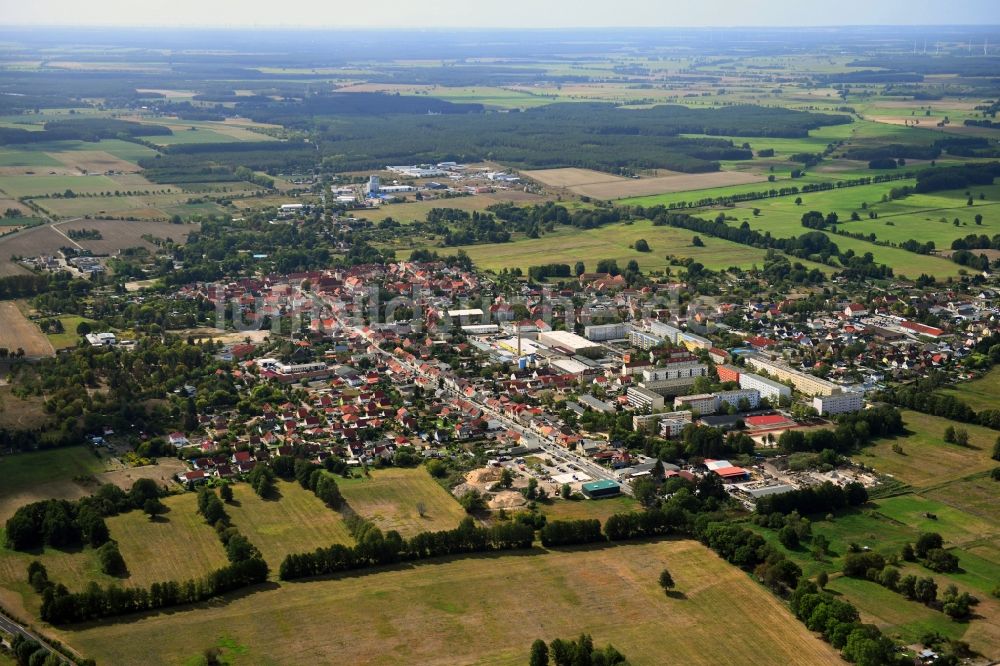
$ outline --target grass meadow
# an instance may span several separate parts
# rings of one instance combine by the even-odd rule
[[[220,645],[233,664],[285,663],[422,664],[525,664],[532,640],[576,636],[584,626],[598,644],[612,643],[638,666],[664,663],[666,653],[672,662],[696,665],[743,662],[739,655],[767,655],[774,663],[812,665],[841,663],[837,653],[795,621],[781,602],[745,575],[693,540],[628,545],[451,558],[316,581],[287,583],[197,607],[58,632],[61,638],[95,659],[124,665],[149,663],[151,645],[160,663],[181,663],[199,656],[205,648]],[[684,598],[665,596],[655,583],[661,567],[668,565]],[[357,628],[363,628],[368,639],[358,641]],[[162,636],[179,636],[184,640],[162,640]]]

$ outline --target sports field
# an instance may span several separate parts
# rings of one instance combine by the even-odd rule
[[[421,532],[454,529],[466,514],[455,498],[434,481],[424,467],[412,469],[394,468],[372,471],[371,476],[348,479],[337,478],[337,482],[348,505],[361,516],[372,521],[384,531],[395,530],[406,538]],[[419,515],[418,506],[421,502],[424,508],[424,516]]]
[[[276,485],[280,498],[276,500],[265,500],[259,497],[247,483],[233,484],[234,502],[225,507],[232,521],[260,550],[273,571],[276,571],[287,554],[308,552],[337,543],[352,544],[353,540],[348,532],[340,514],[324,505],[313,493],[302,488],[299,484],[279,480]]]
[[[664,541],[566,551],[455,558],[320,581],[284,584],[189,610],[125,618],[95,626],[57,632],[62,640],[99,661],[119,664],[178,663],[200,655],[206,647],[238,643],[238,649],[223,649],[223,656],[236,664],[282,663],[411,664],[526,664],[531,641],[591,633],[596,644],[614,643],[636,666],[662,664],[664,660],[691,665],[757,664],[762,654],[774,663],[810,665],[842,663],[834,650],[807,631],[773,595],[695,541]],[[661,566],[668,566],[685,598],[666,598],[655,582]],[[367,638],[358,640],[358,627],[363,627]]]

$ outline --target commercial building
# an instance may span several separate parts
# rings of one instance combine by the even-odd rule
[[[714,460],[706,459],[705,464],[709,471],[721,477],[724,482],[731,482],[744,481],[749,479],[750,475],[749,471],[743,468],[732,465],[728,460]]]
[[[567,331],[549,331],[539,333],[538,338],[539,342],[550,347],[568,351],[572,355],[580,354],[585,355],[596,353],[599,348],[599,345],[583,337]]]
[[[820,415],[827,415],[856,412],[862,409],[864,405],[864,397],[862,393],[858,392],[845,392],[828,396],[817,396],[813,398],[812,405]]]
[[[643,409],[647,408],[653,410],[662,409],[664,405],[664,397],[659,394],[641,387],[634,386],[627,389],[626,396],[630,404],[635,407]]]
[[[799,391],[807,395],[830,395],[840,392],[840,387],[833,383],[823,379],[794,369],[778,361],[774,361],[758,354],[749,354],[745,356],[747,365],[759,371],[763,371],[783,382],[790,382]]]
[[[628,325],[621,323],[615,324],[591,325],[584,327],[584,337],[592,341],[598,341],[617,340],[626,338],[628,331]]]
[[[620,494],[621,488],[619,484],[610,480],[600,480],[582,484],[581,489],[582,493],[587,497],[591,499],[596,499],[614,496]]]
[[[380,192],[380,180],[379,176],[375,175],[371,175],[367,186],[367,190],[368,194],[373,195],[378,195]]]
[[[778,400],[783,396],[791,398],[791,390],[788,386],[753,373],[741,373],[739,381],[741,389],[753,389],[758,391],[760,396],[766,398],[770,401],[774,402]]]

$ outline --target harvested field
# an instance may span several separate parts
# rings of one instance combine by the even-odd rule
[[[372,521],[383,531],[396,530],[405,538],[426,531],[437,531],[455,528],[466,514],[457,501],[443,488],[434,481],[424,467],[410,469],[394,468],[373,471],[370,477],[337,480],[347,504],[361,516]],[[418,509],[418,503],[424,505],[423,517]]]
[[[26,357],[37,358],[55,355],[50,342],[37,326],[26,318],[15,302],[11,301],[1,301],[0,306],[0,347],[5,348],[13,352],[22,348]]]
[[[227,564],[225,551],[215,531],[197,512],[196,496],[193,492],[164,498],[163,502],[169,511],[153,522],[138,509],[106,519],[112,538],[117,540],[130,574],[126,582],[128,586],[148,586],[155,582],[167,580],[184,581],[202,576]]]
[[[184,663],[212,645],[237,645],[238,655],[223,649],[223,659],[231,655],[240,663],[447,664],[526,664],[532,640],[575,636],[585,629],[598,645],[612,643],[636,666],[672,663],[691,665],[756,664],[764,654],[767,662],[794,665],[843,664],[835,650],[810,633],[777,598],[697,542],[688,540],[478,557],[452,558],[318,581],[288,583],[229,597],[224,601],[163,613],[129,617],[57,632],[60,639],[103,664]],[[684,598],[665,597],[655,580],[661,564],[668,564]],[[350,627],[367,626],[378,640],[357,640]],[[183,636],[184,640],[162,640],[166,636]]]
[[[137,164],[119,158],[107,152],[100,150],[80,150],[55,153],[50,153],[51,156],[69,168],[75,170],[82,170],[93,173],[98,173],[110,171],[123,172],[137,172],[141,170]]]
[[[184,224],[178,225],[163,221],[131,221],[92,219],[90,220],[80,220],[56,224],[57,230],[65,233],[71,230],[93,229],[99,231],[103,237],[101,240],[77,240],[79,245],[97,255],[110,255],[121,249],[132,247],[143,247],[154,250],[154,245],[141,237],[147,235],[159,238],[171,238],[179,243],[185,241],[189,233],[197,230],[197,226]]]
[[[659,194],[745,184],[767,180],[766,176],[745,172],[724,171],[696,174],[661,171],[659,176],[635,179],[621,177],[590,170],[573,168],[526,171],[524,174],[548,186],[568,189],[575,194],[601,199],[611,199]]]
[[[302,488],[299,484],[279,480],[276,485],[281,499],[265,500],[257,496],[249,484],[237,483],[232,486],[234,493],[234,502],[226,507],[233,522],[261,552],[273,571],[277,571],[282,561],[288,554],[308,552],[337,543],[353,545],[354,541],[348,531],[340,513],[328,507],[311,492]]]
[[[106,458],[98,457],[88,447],[78,446],[34,452],[22,453],[0,457],[0,479],[4,479],[0,491],[0,523],[5,522],[19,507],[32,502],[51,498],[72,499],[89,495],[93,489],[93,484],[81,480],[98,474],[106,468]],[[11,398],[6,398],[4,403],[8,405]]]

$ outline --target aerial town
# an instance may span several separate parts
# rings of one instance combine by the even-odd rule
[[[360,17],[314,3],[295,9],[315,26],[262,28],[274,11],[252,0],[222,15],[218,3],[168,9],[41,0],[4,10],[0,43],[0,666],[343,664],[528,664],[532,666],[727,665],[988,666],[1000,663],[1000,14],[990,4],[965,0],[947,6],[744,4],[721,0],[664,9],[638,0],[613,8],[593,3],[404,6],[392,0]],[[386,27],[416,12],[429,24]]]

